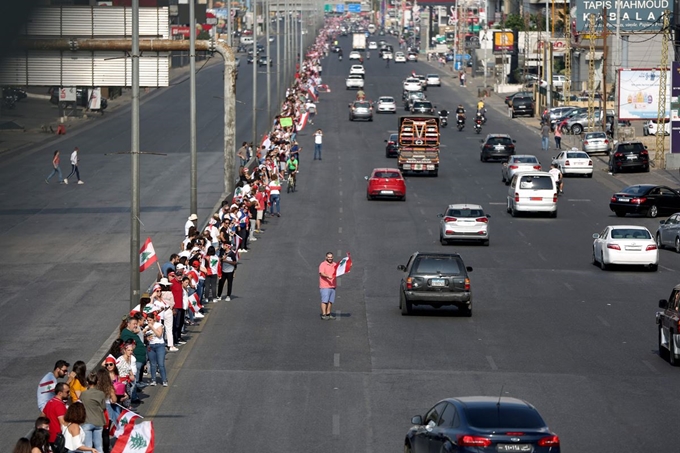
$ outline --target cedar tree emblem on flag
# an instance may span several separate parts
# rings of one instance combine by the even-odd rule
[[[336,268],[336,277],[338,277],[345,274],[350,272],[352,265],[352,261],[349,253],[347,253],[347,256],[343,258],[340,262],[337,263]]]
[[[145,242],[141,248],[139,253],[140,255],[140,272],[144,271],[157,261],[157,257],[152,243],[150,238],[147,238]]]

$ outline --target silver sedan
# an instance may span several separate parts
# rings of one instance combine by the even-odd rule
[[[541,166],[539,161],[534,155],[513,155],[509,157],[508,162],[504,162],[501,169],[502,173],[502,181],[507,185],[509,185],[513,177],[517,173],[531,171],[541,171]]]
[[[665,220],[660,221],[660,224],[657,230],[655,237],[657,245],[660,249],[666,247],[673,248],[678,253],[680,253],[680,213],[675,213]]]
[[[489,234],[488,225],[490,216],[484,213],[482,206],[474,204],[453,204],[448,206],[444,214],[439,214],[440,219],[440,241],[443,246],[454,240],[467,240],[478,241],[487,247],[489,244]]]
[[[582,150],[589,154],[598,153],[604,153],[609,154],[610,146],[610,142],[607,136],[604,132],[589,132],[584,135],[582,146]]]
[[[377,113],[382,113],[387,112],[392,113],[396,113],[396,103],[393,97],[389,96],[381,96],[377,102]]]

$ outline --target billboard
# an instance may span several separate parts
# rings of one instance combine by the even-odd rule
[[[620,69],[618,76],[619,102],[619,119],[626,120],[653,119],[658,118],[659,96],[659,81],[660,69]],[[662,101],[665,111],[665,117],[670,117],[670,104],[671,82],[672,75],[668,72],[667,77],[666,98]]]
[[[680,95],[680,64],[676,62],[672,62],[672,74],[671,79],[672,83],[671,102],[671,153],[680,153],[680,105],[679,101]]]
[[[514,35],[512,31],[493,31],[493,53],[512,52],[514,49],[515,44],[514,39]]]
[[[620,27],[623,32],[643,32],[654,33],[660,31],[663,25],[661,18],[665,10],[673,11],[673,6],[670,0],[618,0],[620,8]],[[584,0],[571,0],[572,18],[575,11],[576,29],[579,34],[589,33],[589,16],[594,13],[597,19],[602,15],[603,8],[607,8],[607,20],[611,25],[617,22],[616,7],[617,1],[611,0],[598,1]],[[595,25],[598,32],[602,30],[602,20],[598,20]]]

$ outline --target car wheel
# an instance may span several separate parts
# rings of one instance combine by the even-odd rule
[[[483,162],[487,162],[488,160],[488,158],[482,154],[480,154],[480,160]]]
[[[675,345],[673,337],[673,335],[670,336],[669,345],[669,363],[673,366],[679,366],[680,364],[680,356],[675,355],[674,353]]]
[[[600,266],[602,270],[607,270],[609,267],[609,265],[605,263],[603,256],[603,254],[601,251],[600,262]]]
[[[511,205],[509,199],[507,202],[506,211],[507,213],[511,213]]]
[[[412,312],[412,305],[402,294],[402,298],[400,301],[401,312],[402,316],[406,316],[411,314]]]
[[[406,197],[404,194],[404,196],[400,198],[400,201],[404,202],[406,201]]]
[[[404,453],[412,453],[411,445],[408,443],[406,443],[404,447]]]
[[[661,241],[661,237],[659,233],[658,232],[655,236],[655,241],[658,249],[663,249],[664,247]],[[676,246],[677,244],[678,240],[676,238]]]
[[[680,253],[680,238],[678,237],[676,237],[675,242],[675,249],[676,253]]]
[[[373,200],[373,198],[368,192],[366,195],[367,200]]]
[[[440,232],[440,241],[441,245],[445,246],[449,244],[448,240],[444,238],[443,237]]]
[[[373,121],[373,117],[370,117],[369,120],[371,123]]]
[[[588,178],[592,178],[593,177],[593,173],[589,173],[591,174],[586,174],[587,179]]]
[[[576,124],[572,126],[572,133],[575,135],[580,135],[583,130],[583,128],[581,125],[577,124]]]
[[[513,205],[511,205],[510,208],[510,213],[512,217],[517,217],[518,213],[515,209]]]
[[[651,264],[648,266],[648,270],[651,272],[656,272],[658,269],[658,264]]]
[[[485,239],[487,240],[483,240],[482,243],[483,246],[489,246],[490,242],[489,239]]]
[[[624,211],[620,210],[615,210],[615,215],[618,217],[625,217],[626,213]]]
[[[470,305],[466,307],[461,307],[459,310],[462,316],[469,317],[473,316],[472,315],[472,305],[470,302]]]
[[[658,214],[658,209],[656,205],[652,205],[649,209],[647,213],[647,216],[652,218],[656,218]]]
[[[662,346],[662,329],[660,326],[658,329],[658,347],[659,355],[662,359],[667,360],[669,359],[669,350]]]
[[[552,218],[556,218],[557,216],[557,210],[554,211],[549,213],[549,217]]]
[[[647,166],[642,170],[645,172],[650,172],[650,166],[649,165]]]
[[[503,173],[502,174],[502,182],[505,183],[506,183],[506,179]]]
[[[595,250],[593,247],[592,258],[592,264],[598,267],[600,266],[600,264],[597,260],[596,257]]]

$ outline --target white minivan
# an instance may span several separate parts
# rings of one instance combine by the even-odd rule
[[[520,212],[547,212],[553,218],[557,216],[557,188],[550,173],[541,171],[516,173],[511,181],[508,192],[507,201],[507,212],[514,217]]]
[[[252,36],[241,36],[240,39],[240,43],[243,45],[252,45],[254,42],[254,40]]]

